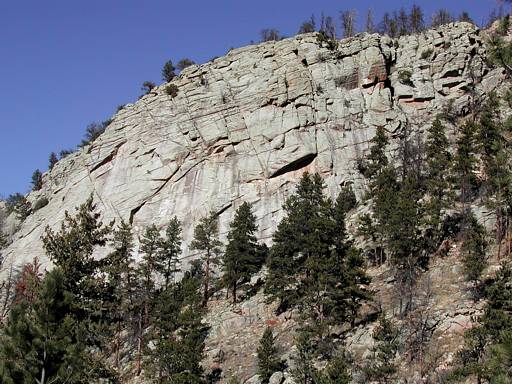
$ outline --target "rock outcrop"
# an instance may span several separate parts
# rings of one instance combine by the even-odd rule
[[[132,223],[137,234],[153,222],[163,228],[174,214],[183,222],[184,260],[194,256],[187,248],[199,218],[211,211],[219,214],[221,231],[225,233],[236,207],[243,201],[250,202],[258,219],[260,238],[269,240],[283,214],[281,207],[302,173],[307,170],[320,172],[324,177],[330,193],[334,195],[343,183],[353,183],[357,190],[363,182],[354,165],[367,149],[376,127],[383,126],[393,138],[406,127],[422,132],[437,114],[450,103],[459,114],[467,113],[470,103],[477,97],[496,88],[503,79],[502,70],[487,67],[482,32],[469,23],[456,23],[417,35],[393,39],[375,34],[362,34],[340,41],[338,49],[330,50],[319,43],[315,34],[306,34],[276,42],[270,42],[232,50],[225,56],[202,65],[187,68],[172,82],[179,90],[175,97],[168,95],[164,84],[154,89],[134,104],[128,105],[117,113],[103,135],[91,144],[59,161],[43,178],[43,189],[29,194],[28,198],[32,203],[45,196],[49,204],[30,215],[12,237],[13,243],[4,252],[3,269],[12,262],[20,264],[43,254],[41,239],[45,226],[58,227],[66,210],[71,211],[92,193],[104,222],[123,219]]]

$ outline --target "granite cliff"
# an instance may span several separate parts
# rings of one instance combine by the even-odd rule
[[[250,202],[258,219],[260,238],[269,240],[282,215],[281,206],[303,172],[307,170],[320,172],[333,196],[343,183],[353,183],[359,193],[363,181],[354,165],[364,154],[377,126],[383,126],[393,138],[406,128],[422,132],[435,116],[449,105],[459,115],[466,114],[471,103],[500,85],[504,76],[501,70],[487,66],[483,31],[468,23],[455,23],[414,35],[393,39],[375,34],[362,34],[341,41],[335,50],[318,42],[315,34],[300,35],[280,41],[264,43],[231,50],[227,55],[202,65],[187,68],[172,82],[179,91],[174,98],[166,92],[167,83],[157,87],[134,104],[127,105],[114,116],[105,133],[92,143],[58,162],[53,169],[43,175],[43,188],[26,196],[32,204],[44,197],[49,203],[18,224],[12,214],[7,220],[12,243],[4,252],[3,270],[12,264],[19,265],[43,254],[41,236],[46,226],[58,227],[66,211],[72,211],[92,193],[104,222],[123,219],[132,223],[137,235],[151,222],[163,227],[174,214],[183,222],[183,259],[194,257],[187,247],[197,220],[211,210],[219,215],[221,232],[225,232],[235,209],[243,201]]]

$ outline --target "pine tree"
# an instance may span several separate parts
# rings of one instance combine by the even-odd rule
[[[487,265],[486,249],[488,244],[485,235],[485,228],[477,222],[477,220],[471,212],[468,217],[466,226],[463,230],[463,244],[461,250],[461,254],[463,258],[463,267],[466,279],[474,284],[476,289],[476,285],[480,279],[482,273]]]
[[[348,384],[352,382],[352,378],[349,372],[350,368],[350,365],[344,355],[339,353],[338,355],[331,359],[331,360],[327,366],[322,372],[317,374],[315,378],[315,384]]]
[[[103,261],[103,269],[107,276],[109,297],[107,301],[109,320],[112,324],[114,336],[114,349],[116,368],[119,373],[120,367],[121,332],[129,325],[130,315],[134,309],[133,305],[135,289],[135,272],[132,265],[133,261],[133,237],[130,223],[121,221],[114,232],[112,242],[113,251]]]
[[[318,373],[313,363],[315,355],[315,350],[311,336],[307,331],[300,330],[295,338],[295,343],[297,350],[296,354],[292,358],[294,368],[291,371],[294,381],[301,384],[314,384],[314,381]]]
[[[49,164],[48,169],[51,170],[52,170],[55,165],[58,161],[58,158],[55,152],[52,152],[49,157]]]
[[[182,241],[181,236],[181,224],[177,217],[173,217],[166,228],[166,235],[162,242],[160,251],[158,255],[158,261],[156,267],[156,271],[164,276],[164,288],[168,287],[172,279],[174,281],[175,274],[180,271],[178,266],[179,262],[179,256],[181,252],[181,245]]]
[[[37,191],[41,189],[42,187],[42,174],[40,170],[38,169],[37,169],[33,172],[31,182],[33,191]]]
[[[459,351],[457,360],[458,365],[452,373],[452,378],[458,379],[471,377],[476,378],[477,383],[488,382],[493,383],[499,372],[493,364],[495,364],[495,356],[492,350],[503,343],[508,343],[508,338],[512,330],[512,268],[507,264],[503,264],[496,274],[494,281],[485,291],[486,304],[483,315],[479,318],[477,324],[464,333],[465,341],[463,348]]]
[[[469,202],[472,190],[476,183],[474,172],[476,167],[477,161],[475,154],[475,143],[476,125],[473,123],[468,121],[463,126],[456,144],[456,152],[453,161],[453,169],[455,176],[455,185],[460,189],[460,200],[462,204],[462,213],[466,215],[466,207],[468,202]]]
[[[260,340],[260,343],[257,350],[258,366],[258,374],[262,383],[267,384],[273,373],[277,372],[283,369],[283,361],[280,360],[277,349],[275,345],[276,337],[274,336],[271,328],[267,326]]]
[[[216,216],[213,212],[200,220],[194,231],[194,238],[190,246],[192,250],[197,250],[202,252],[201,260],[203,265],[202,268],[204,270],[203,289],[203,306],[206,306],[210,293],[210,280],[213,269],[220,265],[220,260],[219,256],[221,251],[222,244],[218,238],[218,221]]]
[[[255,234],[257,230],[256,219],[248,203],[244,202],[237,210],[234,218],[230,225],[230,229],[227,237],[228,241],[223,262],[223,268],[224,272],[223,279],[226,286],[231,289],[234,304],[237,300],[237,291],[239,282],[246,280],[259,269],[258,250]]]
[[[148,350],[148,358],[145,363],[147,376],[159,383],[179,383],[186,384],[205,383],[203,376],[203,370],[200,363],[204,356],[204,343],[208,330],[201,320],[204,312],[201,306],[201,296],[199,292],[199,281],[186,272],[184,278],[178,283],[172,283],[158,294],[152,314],[153,319],[151,329],[149,333],[154,347]]]
[[[448,150],[449,144],[444,128],[439,116],[428,129],[427,133],[426,152],[427,161],[426,162],[426,191],[428,195],[428,200],[425,208],[427,216],[427,223],[431,232],[431,248],[435,248],[440,241],[442,218],[442,211],[449,207],[451,202],[449,190],[450,184],[449,173],[447,172],[451,167],[451,155]]]
[[[389,162],[385,153],[385,148],[390,144],[383,127],[378,126],[375,135],[370,142],[370,152],[367,157],[366,161],[361,161],[358,165],[359,171],[367,178],[371,180],[376,178],[388,165]]]
[[[137,349],[137,365],[136,370],[138,376],[141,371],[143,355],[143,351],[145,344],[144,330],[150,325],[150,321],[151,315],[150,310],[155,299],[156,295],[156,284],[155,282],[159,259],[159,253],[163,242],[158,229],[154,224],[145,229],[144,235],[140,238],[140,251],[142,254],[142,259],[136,271],[137,277],[140,282],[140,287],[139,300],[137,303],[138,316]]]
[[[478,142],[481,148],[483,166],[485,177],[484,183],[485,201],[487,206],[495,211],[496,221],[495,238],[498,245],[498,258],[501,254],[501,243],[505,234],[508,229],[508,224],[510,213],[510,208],[511,194],[510,187],[512,180],[512,171],[508,160],[511,154],[508,144],[504,136],[504,128],[499,118],[499,102],[495,93],[491,93],[488,100],[484,106],[479,123],[478,138]]]
[[[315,336],[320,344],[328,344],[328,326],[348,321],[353,324],[361,302],[368,298],[366,287],[368,279],[364,271],[362,259],[347,240],[344,221],[346,212],[354,203],[345,201],[346,193],[340,195],[335,204],[323,195],[323,182],[318,173],[312,176],[305,173],[299,183],[296,193],[286,200],[284,207],[286,214],[275,233],[268,263],[269,269],[265,288],[265,292],[270,300],[278,300],[281,308],[297,308],[301,314],[301,321]]]
[[[113,377],[100,361],[94,359],[93,355],[89,352],[91,345],[83,326],[73,315],[74,307],[74,295],[66,289],[66,278],[62,270],[57,267],[46,275],[41,290],[34,304],[30,306],[25,302],[21,302],[13,307],[7,325],[2,330],[0,348],[0,381],[5,384],[30,383],[47,383],[56,382],[77,383],[89,382],[101,379],[112,379]]]
[[[171,60],[168,60],[164,65],[162,69],[162,77],[164,81],[168,82],[172,81],[175,77],[176,76],[175,72],[176,68],[173,65]]]
[[[54,264],[62,269],[66,280],[66,289],[83,301],[82,308],[87,308],[89,300],[97,294],[96,274],[101,263],[93,258],[92,254],[96,247],[104,246],[111,231],[110,226],[104,226],[99,219],[99,214],[95,213],[95,206],[91,195],[85,202],[76,209],[76,216],[71,216],[67,211],[59,232],[55,232],[48,226],[42,239],[45,251]]]
[[[371,349],[372,353],[367,365],[363,369],[368,381],[375,381],[383,384],[392,383],[398,371],[398,364],[395,362],[399,347],[399,336],[400,332],[394,324],[382,314],[379,319],[379,322],[372,334],[374,345]]]

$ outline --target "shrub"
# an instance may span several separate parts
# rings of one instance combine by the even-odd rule
[[[170,96],[173,98],[177,96],[178,92],[178,87],[174,84],[170,84],[165,88],[165,92]]]
[[[182,58],[177,64],[177,69],[181,71],[186,68],[190,66],[195,65],[195,62],[187,58]]]
[[[345,76],[339,76],[334,79],[335,85],[338,88],[342,87],[346,82],[347,81],[347,77]]]
[[[102,134],[103,134],[107,126],[112,122],[109,118],[108,120],[98,123],[94,122],[88,125],[86,129],[85,137],[79,145],[79,147],[83,147],[92,143]],[[63,157],[61,151],[61,158]]]
[[[319,52],[317,55],[317,60],[322,63],[327,61],[328,59],[328,55],[324,52]]]
[[[325,42],[325,46],[330,50],[336,50],[338,46],[338,42],[334,37],[330,37],[326,32],[322,31],[319,31],[317,35],[317,42],[321,45],[323,46]]]
[[[49,202],[47,198],[45,197],[43,197],[39,199],[34,203],[33,210],[34,212],[37,211],[42,208],[46,206]]]
[[[146,95],[152,91],[156,86],[156,84],[150,81],[145,81],[143,84],[141,89],[144,93],[144,95]]]
[[[422,52],[421,55],[421,59],[425,60],[429,58],[430,58],[433,53],[434,52],[432,48],[428,48],[428,49]]]
[[[64,149],[59,152],[59,155],[60,159],[63,159],[69,155],[73,153],[74,153],[74,151],[70,149]]]
[[[260,34],[261,34],[261,42],[275,41],[279,41],[283,38],[280,34],[278,30],[273,28],[269,28],[271,29],[263,29]]]
[[[399,76],[398,76],[400,83],[411,86],[413,85],[412,80],[411,82],[412,72],[409,70],[403,70],[399,72]]]

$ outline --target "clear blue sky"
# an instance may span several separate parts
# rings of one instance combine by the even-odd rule
[[[362,20],[369,7],[374,11],[375,20],[379,20],[385,10],[391,11],[402,6],[410,7],[414,1],[382,0],[335,1],[329,0],[304,1],[300,0],[216,0],[176,1],[166,0],[32,0],[0,1],[0,86],[0,197],[15,192],[27,193],[32,172],[37,168],[46,170],[50,152],[74,147],[79,143],[88,123],[109,118],[118,105],[137,100],[143,80],[161,82],[161,66],[170,58],[175,62],[183,57],[189,57],[199,63],[224,54],[229,48],[242,46],[259,39],[259,30],[273,26],[287,36],[295,34],[299,25],[313,13],[318,17],[322,11],[337,17],[339,10],[354,8]],[[423,7],[427,18],[439,7],[446,7],[457,15],[465,8],[476,22],[481,22],[498,3],[494,0],[431,0],[415,2]]]

